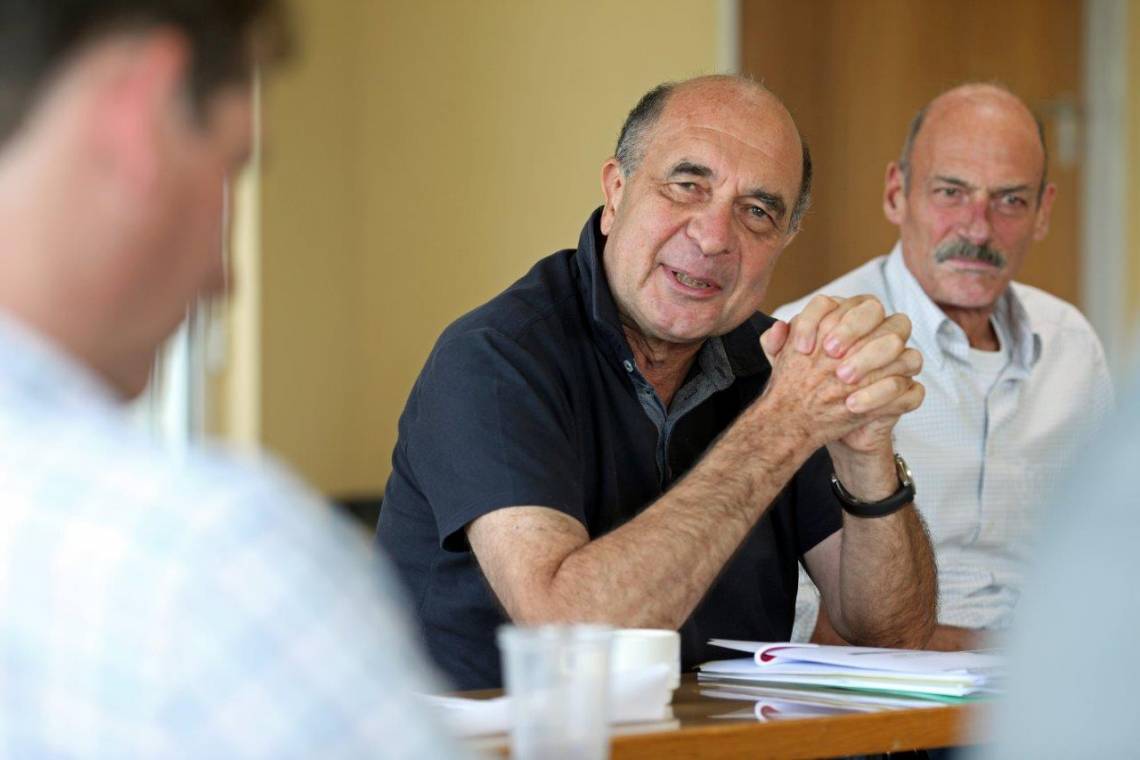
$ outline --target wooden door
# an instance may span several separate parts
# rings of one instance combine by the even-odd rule
[[[887,252],[897,238],[896,228],[884,218],[881,203],[885,164],[897,157],[914,112],[938,93],[964,81],[999,81],[1012,89],[1045,120],[1051,160],[1048,173],[1059,189],[1049,237],[1033,247],[1018,278],[1080,305],[1080,123],[1082,4],[1076,0],[795,0],[741,0],[742,71],[769,86],[788,105],[813,151],[816,170],[814,202],[800,235],[782,256],[764,305],[769,309],[804,295],[874,256]]]

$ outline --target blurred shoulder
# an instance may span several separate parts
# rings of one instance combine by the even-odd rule
[[[153,434],[130,424],[120,409],[91,406],[86,408],[45,406],[38,408],[32,402],[0,418],[0,451],[10,466],[0,471],[0,485],[12,498],[9,518],[16,520],[15,512],[36,513],[39,521],[60,526],[98,526],[102,532],[119,534],[141,549],[147,541],[159,541],[170,550],[170,558],[197,564],[205,547],[212,551],[241,542],[288,541],[309,551],[337,543],[345,533],[342,519],[306,486],[268,456],[235,453],[213,444],[172,445],[158,441]]]

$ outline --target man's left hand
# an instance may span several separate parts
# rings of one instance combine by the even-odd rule
[[[794,337],[786,330],[779,330],[786,346],[788,336],[795,350],[808,355],[820,341],[826,354],[841,361],[836,370],[837,378],[854,388],[845,403],[853,413],[871,414],[902,395],[912,396],[912,402],[905,411],[913,411],[922,401],[925,389],[912,379],[922,370],[922,356],[917,350],[905,347],[911,331],[911,322],[905,314],[895,314],[887,317],[881,304],[875,297],[866,295],[847,298],[831,297],[836,303],[835,309],[823,314],[805,312],[798,316]],[[836,442],[833,453],[857,456],[880,454],[891,449],[891,432],[900,416],[895,414],[876,418]],[[769,342],[768,351],[778,354],[784,346],[773,347]]]

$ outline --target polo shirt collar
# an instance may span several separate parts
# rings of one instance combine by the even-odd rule
[[[905,264],[899,241],[888,256],[884,271],[889,296],[895,311],[906,313],[912,322],[912,341],[928,362],[933,361],[939,370],[944,368],[948,355],[968,363],[969,344],[964,331],[945,314],[929,297]],[[1040,356],[1042,347],[1041,335],[1033,330],[1029,314],[1012,286],[1000,298],[994,309],[992,320],[1001,340],[1011,345],[1012,368],[1018,374],[1026,377]]]
[[[582,302],[587,308],[596,333],[605,347],[619,363],[633,362],[634,358],[623,331],[618,310],[606,277],[602,259],[607,238],[600,231],[601,206],[592,213],[581,233],[576,256],[580,275],[579,286]],[[758,347],[761,327],[765,329],[772,320],[757,314],[732,331],[719,338],[710,339],[702,349],[702,370],[708,371],[704,364],[723,355],[727,359],[734,378],[769,370],[770,366]],[[709,343],[714,343],[710,351],[704,350]]]
[[[600,229],[601,206],[592,213],[581,232],[576,257],[580,276],[579,285],[581,298],[588,310],[593,325],[606,346],[614,352],[619,361],[633,360],[632,354],[625,339],[618,311],[602,265],[602,255],[606,239]]]

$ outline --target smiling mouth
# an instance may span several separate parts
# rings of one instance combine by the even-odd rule
[[[672,276],[681,284],[687,287],[697,289],[711,289],[716,287],[715,284],[701,279],[693,278],[678,270],[670,269]]]

